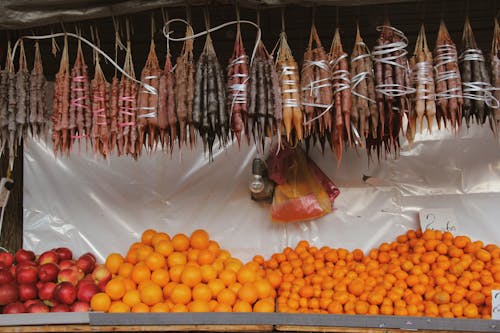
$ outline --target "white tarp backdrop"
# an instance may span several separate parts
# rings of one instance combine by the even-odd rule
[[[404,144],[399,159],[388,158],[368,165],[365,152],[351,149],[345,154],[339,170],[330,151],[323,156],[316,148],[311,152],[312,158],[340,188],[341,192],[335,203],[335,211],[316,221],[290,224],[271,223],[269,205],[251,201],[248,187],[252,160],[256,152],[244,144],[239,152],[237,144],[215,152],[215,161],[210,163],[202,151],[174,150],[173,158],[162,152],[144,155],[138,162],[128,157],[113,157],[109,162],[94,158],[90,153],[74,151],[70,158],[54,158],[50,145],[27,140],[24,151],[24,246],[39,252],[58,246],[70,246],[77,254],[92,250],[102,260],[111,252],[125,252],[130,244],[138,240],[143,230],[152,228],[172,234],[182,232],[188,234],[198,228],[206,228],[214,239],[236,256],[245,260],[258,253],[268,256],[286,246],[294,246],[300,239],[306,239],[316,246],[324,246],[370,249],[385,241],[390,241],[408,229],[418,227],[418,212],[424,208],[452,208],[456,214],[459,232],[484,241],[500,244],[500,150],[488,126],[480,127],[473,126],[470,130],[463,128],[461,138],[453,137],[449,131],[434,129],[433,134],[418,135],[412,147]],[[363,175],[372,176],[364,182]]]

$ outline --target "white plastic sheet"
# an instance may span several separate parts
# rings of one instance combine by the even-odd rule
[[[475,238],[500,245],[500,150],[487,126],[464,129],[460,140],[446,131],[418,135],[412,147],[403,146],[400,157],[372,161],[369,168],[365,152],[351,149],[345,154],[339,170],[330,151],[323,156],[315,147],[311,153],[313,159],[340,188],[341,192],[335,203],[335,211],[316,221],[290,224],[271,223],[269,205],[252,201],[248,188],[252,160],[256,152],[244,144],[239,151],[236,144],[216,152],[213,163],[201,151],[175,150],[172,159],[165,153],[144,154],[138,162],[126,157],[114,157],[109,161],[96,159],[89,153],[74,151],[70,158],[55,159],[50,146],[30,140],[25,144],[24,169],[24,246],[39,252],[58,246],[68,246],[78,253],[93,251],[103,260],[111,252],[125,252],[130,244],[138,240],[143,230],[151,228],[173,234],[181,232],[188,234],[198,228],[205,228],[215,240],[237,257],[248,260],[257,253],[267,256],[288,246],[294,246],[300,239],[306,239],[316,246],[328,245],[333,247],[360,248],[366,251],[385,241],[389,241],[409,229],[418,227],[418,212],[424,208],[451,208],[456,213],[461,232]],[[363,182],[363,175],[371,177]]]

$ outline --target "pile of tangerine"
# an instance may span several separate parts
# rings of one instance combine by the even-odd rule
[[[275,312],[276,289],[281,281],[274,280],[274,285],[265,277],[265,272],[258,263],[252,261],[244,265],[241,261],[231,256],[229,252],[221,249],[218,243],[210,238],[205,230],[196,230],[189,237],[184,234],[177,234],[172,237],[165,233],[149,229],[142,233],[141,241],[131,245],[128,252],[124,257],[118,253],[110,254],[107,258],[105,264],[109,271],[113,274],[113,278],[106,284],[104,292],[94,295],[91,301],[92,311],[118,312]]]
[[[500,247],[491,244],[486,246],[480,241],[473,241],[467,236],[453,236],[450,232],[410,230],[391,243],[384,243],[366,255],[358,249],[351,252],[343,248],[335,249],[327,247],[318,248],[310,245],[307,241],[300,241],[294,249],[289,247],[265,260],[260,255],[254,258],[266,272],[269,280],[281,280],[278,291],[277,304],[279,312],[350,314],[370,314],[422,316],[456,318],[480,318],[491,319],[491,289],[500,289]]]

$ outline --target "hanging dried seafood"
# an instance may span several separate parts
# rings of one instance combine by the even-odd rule
[[[370,134],[373,138],[377,138],[378,132],[377,133],[379,117],[377,106],[375,99],[375,87],[373,71],[373,66],[368,48],[361,37],[358,25],[354,48],[351,57],[351,96],[352,100],[351,117],[351,122],[358,133],[366,139]]]
[[[495,21],[495,25],[492,44],[492,48],[490,57],[492,74],[492,84],[495,89],[493,95],[497,102],[496,107],[497,108],[493,107],[493,124],[492,126],[496,136],[500,143],[500,77],[500,25],[497,18]],[[492,102],[495,103],[495,101]]]
[[[303,137],[303,118],[300,101],[300,91],[299,68],[293,56],[287,41],[287,37],[284,28],[280,35],[276,60],[277,60],[276,68],[279,76],[282,98],[282,116],[287,140],[290,144],[295,141],[301,141]],[[292,137],[292,130],[294,135],[295,139],[294,141]]]
[[[186,144],[187,140],[187,131],[189,126],[189,137],[191,150],[195,145],[195,136],[193,120],[193,110],[194,88],[195,83],[194,78],[194,72],[193,39],[192,40],[193,32],[191,26],[186,27],[186,37],[181,54],[176,60],[175,73],[175,90],[176,110],[179,127],[179,148]]]
[[[9,82],[9,62],[11,62],[11,53],[10,42],[8,42],[7,57],[6,64],[4,69],[0,70],[0,156],[1,156],[7,143],[8,133],[8,104]]]
[[[463,35],[463,51],[459,57],[462,82],[463,100],[463,115],[469,128],[471,117],[475,118],[478,124],[484,124],[487,118],[492,122],[490,106],[494,106],[491,83],[488,71],[487,71],[485,59],[482,52],[477,46],[472,30],[468,17],[465,23]]]
[[[273,58],[269,54],[262,41],[259,41],[256,51],[255,56],[250,68],[249,85],[249,94],[247,110],[247,128],[245,128],[248,141],[251,133],[258,148],[264,150],[264,142],[266,136],[272,137],[276,132],[279,141],[281,137],[282,115],[282,104],[280,86],[278,75],[275,69]]]
[[[52,129],[52,144],[54,153],[57,157],[58,150],[62,155],[66,154],[69,155],[71,135],[69,127],[69,108],[71,76],[69,66],[67,35],[64,39],[64,45],[59,70],[56,75],[55,80],[52,119],[53,126]]]
[[[152,151],[156,143],[157,131],[158,102],[159,98],[158,94],[161,71],[155,49],[155,43],[153,38],[151,38],[149,53],[144,67],[141,73],[141,81],[154,89],[146,89],[147,86],[140,86],[139,89],[137,104],[138,110],[137,118],[138,138],[138,154],[141,155],[143,145],[147,142],[149,151]]]
[[[227,78],[227,92],[228,90],[227,106],[230,119],[231,135],[236,137],[239,148],[241,141],[241,134],[246,127],[247,129],[247,102],[248,90],[249,68],[249,59],[245,51],[241,35],[240,23],[237,24],[237,32],[234,46],[233,53],[229,61]],[[245,133],[248,139],[248,133]]]
[[[78,42],[77,54],[75,62],[71,71],[71,90],[69,116],[69,128],[71,132],[71,136],[70,151],[74,140],[78,140],[79,144],[79,152],[81,148],[80,144],[82,139],[85,139],[87,144],[91,135],[92,119],[92,114],[90,98],[90,85],[87,66],[83,54],[81,46],[81,39]]]
[[[410,114],[411,105],[407,95],[415,92],[411,85],[411,73],[408,61],[406,48],[408,45],[408,41],[405,35],[399,30],[391,26],[388,21],[382,26],[376,29],[380,31],[380,35],[373,49],[372,54],[374,60],[376,99],[379,112],[379,135],[377,139],[371,139],[367,141],[367,147],[370,151],[377,150],[377,155],[380,159],[380,154],[383,145],[386,152],[394,152],[396,157],[399,153],[399,134],[401,129],[403,114]]]
[[[413,106],[408,116],[408,122],[407,137],[410,143],[413,142],[418,124],[420,133],[422,133],[423,127],[423,120],[425,115],[427,122],[427,127],[430,133],[432,130],[432,126],[436,113],[434,80],[433,73],[433,63],[432,54],[428,47],[423,23],[417,38],[414,53],[410,61],[412,72],[412,81],[416,90],[413,99]]]
[[[46,87],[47,83],[43,71],[43,67],[39,43],[35,42],[35,48],[34,65],[30,77],[30,102],[29,100],[30,110],[28,123],[30,132],[35,139],[39,139],[42,135],[45,136],[48,129],[45,128],[45,121],[47,116],[46,93]]]
[[[223,81],[223,72],[216,55],[210,34],[207,34],[204,48],[196,66],[193,112],[193,124],[198,131],[202,139],[205,152],[208,147],[209,157],[212,161],[213,144],[217,135],[222,146],[226,145],[228,137],[228,121],[226,111],[226,92],[225,85]],[[208,18],[207,23],[208,27]]]
[[[318,139],[324,152],[325,138],[330,138],[331,133],[333,109],[333,96],[331,75],[331,71],[327,54],[321,43],[314,23],[311,28],[308,47],[304,55],[304,59],[301,74],[301,102],[306,120],[304,126],[304,134],[308,146],[311,137],[314,143]]]
[[[347,135],[347,142],[351,143],[351,128],[350,115],[352,104],[350,83],[350,74],[348,66],[348,55],[343,49],[340,37],[339,28],[337,28],[333,39],[329,55],[332,74],[333,93],[334,103],[334,125],[332,132],[332,147],[336,156],[338,164],[341,162],[344,138],[344,130]]]
[[[443,119],[446,128],[448,122],[453,132],[459,131],[462,121],[462,89],[461,78],[458,63],[457,50],[455,44],[451,38],[445,24],[441,21],[436,43],[436,47],[434,51],[436,100],[437,108],[436,117],[439,128]]]

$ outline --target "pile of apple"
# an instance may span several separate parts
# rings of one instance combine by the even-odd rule
[[[89,302],[94,294],[103,290],[106,284],[112,276],[105,266],[97,264],[95,256],[90,253],[83,254],[77,259],[73,259],[73,252],[67,248],[55,248],[36,256],[34,252],[22,249],[18,250],[14,255],[7,252],[0,253],[0,310],[2,314],[57,312],[84,312],[89,311]]]

